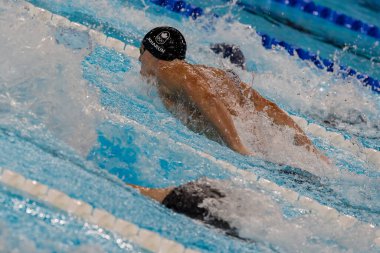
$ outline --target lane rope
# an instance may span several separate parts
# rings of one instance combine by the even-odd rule
[[[306,0],[272,0],[275,2],[297,9],[301,11],[328,21],[333,23],[339,26],[344,27],[358,33],[372,37],[376,39],[380,39],[380,30],[378,26],[372,25],[360,20],[344,14],[334,10],[328,7],[316,4],[314,1]],[[239,1],[237,2],[251,7],[253,6],[244,1]]]
[[[200,252],[192,249],[186,248],[182,245],[176,242],[163,237],[157,233],[141,228],[130,222],[116,217],[105,210],[96,208],[85,202],[77,199],[72,198],[60,191],[49,187],[34,180],[27,179],[23,175],[11,170],[0,168],[0,182],[9,187],[21,192],[27,196],[42,202],[67,213],[76,216],[84,221],[105,229],[119,235],[137,245],[152,252],[163,253],[200,253]]]

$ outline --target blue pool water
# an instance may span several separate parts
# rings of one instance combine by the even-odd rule
[[[204,1],[191,1],[204,8],[207,11],[221,15],[226,13],[230,13],[237,19],[244,24],[250,25],[256,28],[258,32],[267,33],[280,41],[284,41],[296,47],[300,47],[310,51],[325,59],[333,59],[343,65],[351,67],[361,72],[379,79],[380,49],[378,39],[372,37],[336,24],[330,20],[321,18],[306,12],[300,10],[300,8],[290,7],[278,1],[270,1],[260,0],[252,1],[240,0],[233,4],[227,1],[220,0],[213,2],[217,4],[217,8]],[[341,7],[341,3],[330,1],[316,1],[315,4],[321,6],[331,8],[337,12],[357,19],[370,25],[378,25],[378,11],[371,11],[357,3],[346,3]]]
[[[351,215],[364,222],[380,226],[380,172],[376,167],[356,154],[334,147],[327,140],[310,136],[315,144],[336,163],[337,167],[321,171],[307,162],[301,170],[255,158],[244,157],[187,129],[167,111],[161,103],[154,88],[139,76],[139,62],[96,43],[85,33],[70,29],[50,27],[22,10],[23,2],[1,0],[0,5],[0,54],[8,57],[0,64],[0,166],[15,171],[92,205],[184,245],[205,252],[295,252],[301,243],[306,251],[333,252],[359,251],[374,252],[380,250],[368,242],[371,237],[364,228],[355,227],[349,231],[333,227],[322,217],[317,217],[278,198],[274,193],[261,191],[255,186],[187,148],[206,152],[237,167],[254,173],[336,209],[342,214]],[[355,79],[342,79],[338,73],[326,73],[279,50],[266,51],[261,45],[261,39],[252,28],[240,24],[248,20],[256,20],[257,30],[261,29],[290,42],[294,41],[306,47],[332,52],[337,49],[327,44],[322,45],[311,38],[289,28],[278,29],[260,16],[233,12],[233,19],[241,18],[241,23],[221,19],[212,24],[215,29],[209,29],[208,19],[189,20],[158,6],[140,1],[50,1],[38,0],[31,3],[137,46],[144,33],[156,25],[167,24],[180,28],[186,35],[189,46],[188,61],[226,68],[234,68],[210,52],[208,45],[213,42],[232,42],[240,45],[248,60],[249,72],[236,70],[243,80],[288,111],[341,133],[367,147],[380,150],[380,97],[364,87]],[[0,238],[0,251],[9,252],[14,249],[31,252],[146,252],[133,243],[26,197],[19,193],[1,185]],[[229,207],[227,214],[229,221],[240,224],[241,233],[252,240],[245,241],[229,237],[217,230],[166,209],[125,186],[125,182],[152,187],[163,187],[181,184],[202,177],[231,180],[241,192],[241,209]],[[354,66],[376,75],[375,67],[367,68],[371,63],[363,60]],[[264,204],[274,201],[271,210]],[[220,2],[206,3],[215,8]],[[228,6],[223,10],[218,14],[228,13]],[[267,226],[274,230],[266,230],[260,226]],[[264,216],[269,209],[273,214]],[[252,70],[256,76],[252,83]],[[244,218],[235,217],[236,212]],[[198,5],[206,2],[192,2]]]
[[[377,19],[380,9],[380,3],[375,0],[361,0],[357,1],[353,0],[348,0],[346,5],[339,5],[336,1],[328,0],[316,0],[315,3],[337,10],[345,14],[350,16],[355,17],[363,21],[373,25],[380,26],[380,22],[378,18]]]

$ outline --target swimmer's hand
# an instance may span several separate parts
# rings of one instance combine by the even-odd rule
[[[239,145],[231,148],[235,151],[243,155],[248,156],[256,156],[255,152],[252,151],[246,148],[244,145],[241,144]]]

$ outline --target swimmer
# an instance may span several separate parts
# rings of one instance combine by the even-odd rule
[[[154,28],[146,34],[141,43],[139,60],[141,64],[140,74],[144,77],[155,80],[160,98],[167,109],[176,116],[193,131],[204,134],[211,139],[224,144],[233,150],[244,155],[257,155],[255,151],[243,144],[243,137],[238,132],[234,121],[246,122],[252,130],[252,135],[265,135],[265,132],[260,132],[252,119],[258,119],[258,113],[270,119],[273,125],[289,128],[294,132],[293,145],[302,147],[326,161],[329,160],[319,152],[298,125],[282,110],[274,103],[261,96],[258,92],[240,80],[236,74],[232,74],[228,71],[202,65],[194,65],[185,61],[187,45],[184,36],[175,28],[166,26]]]
[[[259,217],[263,221],[274,218],[279,221],[283,218],[274,216],[278,207],[267,194],[263,194],[259,189],[242,187],[233,180],[212,179],[203,177],[193,181],[175,187],[157,188],[150,188],[129,184],[128,185],[136,189],[143,195],[159,203],[177,213],[182,214],[222,230],[227,234],[236,237],[240,239],[249,240],[245,235],[239,234],[240,226],[233,220],[245,220],[244,216],[255,217]],[[292,169],[283,169],[282,173],[296,176],[294,181],[298,184],[302,184],[309,189],[315,187],[331,196],[335,196],[335,192],[318,178],[313,175]],[[228,214],[232,213],[233,217]]]
[[[166,207],[174,211],[185,215],[191,218],[199,220],[205,223],[225,231],[229,235],[243,239],[243,238],[239,237],[237,229],[233,227],[225,220],[212,214],[208,208],[201,205],[206,199],[214,201],[221,201],[226,195],[221,188],[216,186],[219,184],[224,182],[218,182],[218,181],[205,178],[202,178],[195,181],[184,184],[177,187],[159,188],[148,188],[130,184],[128,185],[138,190],[143,195],[157,201]]]

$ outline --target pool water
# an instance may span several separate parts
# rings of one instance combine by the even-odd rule
[[[256,28],[258,32],[270,35],[280,41],[284,41],[296,47],[300,47],[320,56],[322,58],[328,59],[345,66],[349,66],[363,73],[365,73],[378,79],[380,78],[379,66],[380,62],[380,47],[377,39],[360,32],[353,31],[343,26],[337,25],[333,22],[302,11],[299,8],[287,6],[279,1],[267,1],[263,0],[249,1],[244,0],[238,1],[213,1],[217,7],[205,1],[191,1],[202,8],[207,12],[215,13],[222,15],[229,14],[244,24],[250,25]],[[378,19],[379,12],[366,8],[354,1],[347,2],[343,5],[334,1],[315,1],[315,4],[326,7],[331,8],[339,13],[350,16],[368,24],[379,26]]]
[[[372,242],[374,237],[366,225],[380,226],[380,170],[357,154],[336,147],[327,140],[310,136],[313,142],[338,165],[321,170],[312,164],[305,164],[302,170],[251,157],[244,157],[186,128],[164,108],[154,88],[139,76],[140,65],[137,60],[98,44],[85,32],[63,27],[53,27],[36,18],[32,18],[23,8],[23,1],[0,1],[0,54],[6,56],[0,65],[0,167],[10,169],[88,203],[186,246],[204,252],[296,252],[302,243],[304,251],[332,252],[363,251],[376,253],[379,249]],[[380,150],[380,98],[354,79],[344,79],[337,73],[327,73],[295,58],[278,49],[267,51],[261,45],[261,39],[252,27],[224,18],[214,21],[212,30],[208,19],[191,20],[144,1],[50,1],[38,0],[31,3],[100,31],[137,47],[142,36],[152,27],[165,24],[179,27],[188,41],[188,62],[234,69],[244,81],[289,112],[338,132],[366,147]],[[114,234],[26,197],[18,192],[1,185],[0,198],[3,208],[0,212],[0,251],[8,252],[14,250],[34,252],[145,252],[139,246]],[[231,203],[236,200],[237,204],[226,206],[225,218],[235,225],[247,241],[226,236],[223,232],[173,212],[142,196],[123,183],[130,183],[152,187],[163,187],[182,184],[201,177],[231,181]],[[309,212],[222,168],[211,160],[201,156],[196,151],[201,151],[316,200],[322,204],[335,208],[338,212],[356,217],[360,222],[349,227],[336,227],[324,217]],[[208,47],[213,42],[238,43],[248,60],[248,72],[237,69],[211,52]],[[275,29],[268,25],[261,28],[275,33]],[[298,37],[294,36],[300,44],[305,42]]]

